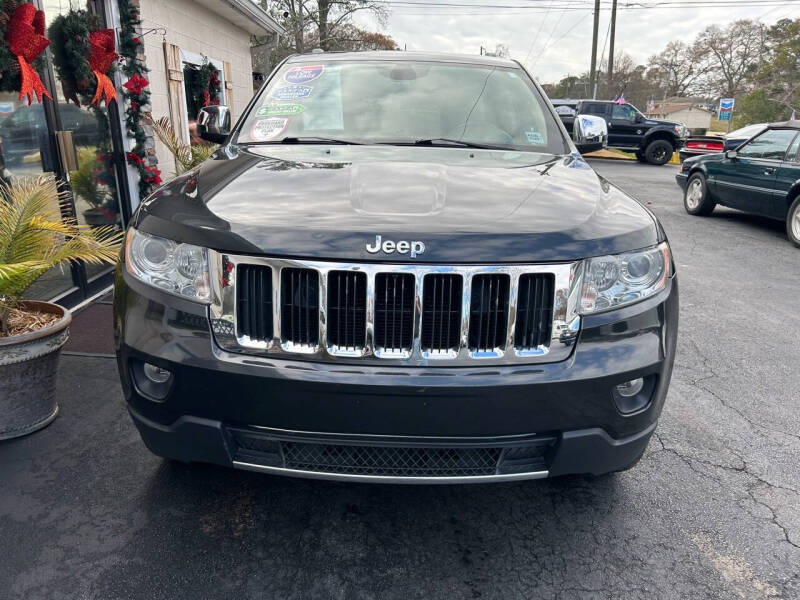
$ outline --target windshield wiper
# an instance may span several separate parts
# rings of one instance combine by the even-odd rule
[[[297,136],[293,137],[285,137],[278,141],[283,144],[326,144],[361,145],[363,143],[350,140],[313,136]]]
[[[413,146],[457,146],[466,148],[498,150],[512,150],[514,149],[504,146],[484,144],[480,144],[449,138],[432,138],[428,139],[418,139],[413,142]]]

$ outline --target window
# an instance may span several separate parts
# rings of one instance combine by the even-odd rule
[[[515,68],[402,60],[396,62],[325,60],[321,57],[310,63],[289,63],[273,76],[239,130],[239,142],[276,143],[286,137],[330,137],[367,143],[412,144],[417,140],[445,138],[518,150],[563,155],[565,144],[556,120],[546,108],[546,102],[523,71]]]
[[[571,116],[573,117],[577,115],[577,113],[574,108],[569,106],[563,105],[555,107],[556,114],[567,116]]]
[[[800,162],[800,154],[797,152],[800,147],[800,135],[797,135],[791,145],[786,155],[786,161],[791,162]]]
[[[612,111],[612,120],[618,120],[635,121],[636,115],[636,110],[626,104],[624,105],[614,105]]]
[[[738,152],[739,157],[754,158],[759,158],[775,160],[783,160],[784,157],[790,145],[797,134],[797,130],[791,129],[773,129],[766,131],[742,147]]]
[[[601,116],[605,117],[607,112],[606,109],[606,105],[601,103],[586,103],[584,113],[589,114]]]

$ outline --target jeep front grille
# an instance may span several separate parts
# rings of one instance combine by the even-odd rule
[[[401,366],[422,366],[435,363],[445,367],[481,363],[519,363],[552,362],[568,358],[581,323],[574,310],[577,263],[538,265],[456,265],[341,263],[227,255],[211,252],[212,286],[211,325],[218,347],[231,352],[260,356],[341,362],[352,361]]]
[[[354,351],[364,349],[366,342],[366,276],[363,272],[345,271],[331,271],[328,276],[327,331],[329,344],[334,347]]]
[[[415,286],[414,275],[406,273],[377,273],[375,280],[375,292],[374,296],[375,310],[374,336],[376,352],[379,354],[400,356],[409,355],[412,349],[414,318],[414,304]]]
[[[246,336],[251,340],[264,341],[271,340],[273,336],[272,299],[272,269],[266,266],[254,265],[241,265],[237,272],[237,300],[239,308],[237,312],[237,328],[242,336]]]
[[[505,348],[508,316],[509,284],[509,274],[481,274],[473,277],[470,312],[470,324],[468,341],[470,350],[474,352],[495,352]]]
[[[281,270],[281,341],[285,344],[301,347],[312,348],[318,344],[319,336],[319,293],[318,274],[316,270],[301,268],[286,268]]]
[[[423,280],[423,297],[422,312],[421,345],[422,350],[427,353],[442,353],[457,352],[459,347],[462,310],[462,276],[458,274],[426,274]]]

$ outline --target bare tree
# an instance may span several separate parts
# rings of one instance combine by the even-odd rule
[[[705,87],[709,93],[723,97],[734,97],[746,91],[748,81],[760,68],[766,48],[766,28],[760,23],[749,20],[741,20],[731,23],[725,30],[713,24],[700,33],[692,49],[704,70]]]
[[[663,51],[649,58],[648,65],[647,77],[662,90],[664,96],[685,96],[695,91],[698,85],[706,74],[708,66],[708,61],[702,61],[697,47],[688,45],[681,41],[676,40],[669,43]]]

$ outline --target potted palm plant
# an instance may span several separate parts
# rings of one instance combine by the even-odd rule
[[[55,395],[57,365],[61,349],[68,337],[71,315],[67,309],[56,304],[21,299],[32,283],[51,268],[67,265],[71,261],[84,261],[90,263],[114,263],[120,249],[122,234],[111,227],[93,228],[78,225],[75,220],[62,218],[62,205],[67,200],[51,178],[17,178],[10,186],[0,186],[0,440],[24,435],[47,425],[54,419],[58,411]]]

